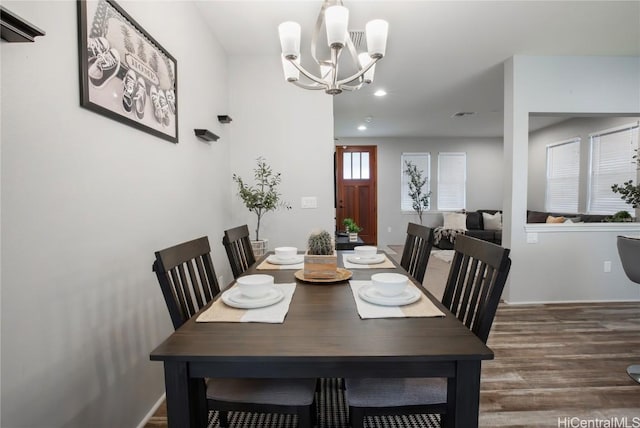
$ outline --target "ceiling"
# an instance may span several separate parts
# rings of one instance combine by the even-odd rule
[[[334,95],[335,136],[339,138],[350,137],[498,137],[503,135],[503,62],[514,55],[640,56],[640,1],[506,1],[437,1],[421,0],[408,1],[344,0],[350,11],[350,30],[363,30],[366,22],[377,17],[389,21],[389,34],[386,56],[377,64],[374,82],[358,91]],[[298,21],[302,27],[301,55],[308,57],[312,30],[321,6],[321,0],[275,1],[209,1],[195,2],[227,54],[257,54],[280,55],[277,25],[288,20]],[[383,97],[373,97],[373,91],[384,88],[389,95]],[[557,119],[543,118],[536,120],[537,128]],[[371,118],[366,131],[358,131],[357,126],[364,123],[367,117]],[[451,117],[455,112],[476,112],[466,117]]]

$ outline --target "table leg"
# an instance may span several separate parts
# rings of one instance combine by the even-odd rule
[[[188,365],[183,362],[177,362],[165,361],[164,364],[167,411],[168,424],[169,428],[203,428],[207,426],[207,409],[205,387],[203,380],[190,378],[188,374]]]
[[[447,403],[447,410],[446,415],[442,415],[442,419],[441,424],[442,428],[478,428],[480,385],[481,361],[457,361],[456,378],[448,378]]]

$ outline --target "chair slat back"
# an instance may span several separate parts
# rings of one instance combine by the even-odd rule
[[[224,231],[223,243],[233,272],[234,278],[237,278],[256,262],[249,236],[249,231],[247,225],[243,225]]]
[[[486,343],[507,278],[510,269],[511,261],[509,257],[510,250],[489,242],[463,235],[457,235],[454,248],[455,253],[452,262],[442,302],[454,315],[482,340]]]
[[[433,229],[413,223],[409,223],[407,229],[407,234],[400,265],[416,279],[421,284],[423,281],[434,239],[434,234]]]
[[[153,270],[156,274],[175,329],[179,327],[216,296],[220,290],[210,254],[210,245],[206,236],[155,252],[156,259],[153,265]]]

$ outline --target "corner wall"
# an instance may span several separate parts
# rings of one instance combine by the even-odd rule
[[[577,301],[640,300],[640,288],[625,277],[617,254],[616,239],[617,234],[638,233],[640,229],[621,229],[616,225],[598,226],[598,230],[576,231],[559,224],[558,231],[540,231],[537,243],[527,243],[526,215],[527,203],[527,176],[528,156],[528,116],[530,112],[543,113],[596,113],[615,114],[640,112],[640,57],[540,57],[516,56],[505,62],[505,160],[511,169],[507,171],[504,196],[505,220],[503,235],[503,246],[511,248],[512,265],[504,299],[511,303]],[[612,270],[608,274],[603,271],[603,261],[612,261]]]
[[[232,278],[221,242],[222,228],[229,223],[230,177],[229,152],[232,145],[228,131],[217,123],[216,115],[228,112],[226,57],[190,2],[117,1],[178,61],[179,144],[173,144],[79,107],[79,94],[76,1],[60,1],[4,1],[2,5],[47,31],[32,44],[0,42],[2,61],[2,163],[1,168],[2,244],[2,427],[135,427],[164,393],[163,367],[160,363],[149,361],[149,353],[174,330],[152,268],[154,251],[203,235],[209,235],[217,274]],[[208,128],[222,137],[217,143],[205,144],[194,137],[193,128]]]

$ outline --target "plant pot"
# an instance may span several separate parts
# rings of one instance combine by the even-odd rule
[[[337,277],[337,255],[335,252],[331,255],[316,255],[304,254],[304,277],[311,279],[329,279]]]
[[[264,239],[266,240],[251,241],[252,249],[255,257],[257,258],[262,256],[268,252],[268,239]]]
[[[358,233],[350,233],[348,234],[349,242],[357,242],[358,240]]]

